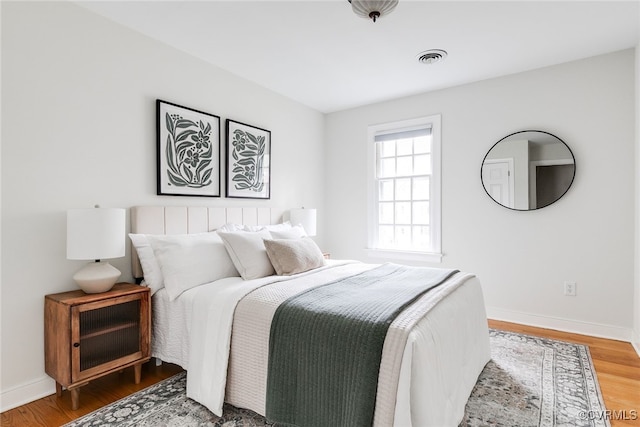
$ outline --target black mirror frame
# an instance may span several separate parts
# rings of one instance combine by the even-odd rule
[[[576,160],[573,152],[566,142],[554,134],[545,131],[532,129],[525,130],[514,132],[502,138],[489,148],[482,161],[480,169],[480,178],[483,189],[489,198],[495,203],[502,207],[510,210],[523,212],[534,211],[553,205],[565,195],[572,186],[576,175]],[[498,202],[490,195],[485,186],[482,175],[482,169],[489,154],[495,146],[496,146],[501,142],[514,135],[528,132],[537,132],[545,134],[555,138],[563,144],[567,148],[573,159],[574,163],[573,175],[569,184],[564,192],[555,200],[553,202],[543,206],[531,209],[519,209],[506,206]]]

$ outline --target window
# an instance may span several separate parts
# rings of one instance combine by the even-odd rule
[[[390,258],[410,259],[439,262],[441,258],[440,232],[440,115],[374,126],[369,127],[369,150],[371,188],[369,194],[369,255]]]

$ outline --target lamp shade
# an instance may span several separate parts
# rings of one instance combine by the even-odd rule
[[[125,209],[111,208],[90,208],[86,209],[75,209],[67,211],[67,259],[78,260],[94,260],[116,258],[125,256]]]
[[[310,209],[300,208],[298,209],[290,209],[290,220],[293,225],[301,225],[309,236],[316,236],[316,209]]]

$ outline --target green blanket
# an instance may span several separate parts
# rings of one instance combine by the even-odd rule
[[[309,290],[288,299],[276,311],[271,325],[266,404],[266,414],[269,421],[303,427],[350,426],[371,426],[373,422],[378,376],[384,342],[389,326],[400,312],[428,290],[442,283],[458,270],[403,266],[392,264],[385,264],[371,270]]]

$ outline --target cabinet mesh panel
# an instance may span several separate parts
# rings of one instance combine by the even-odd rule
[[[82,371],[125,356],[140,351],[140,300],[128,302],[80,313],[80,371]]]

